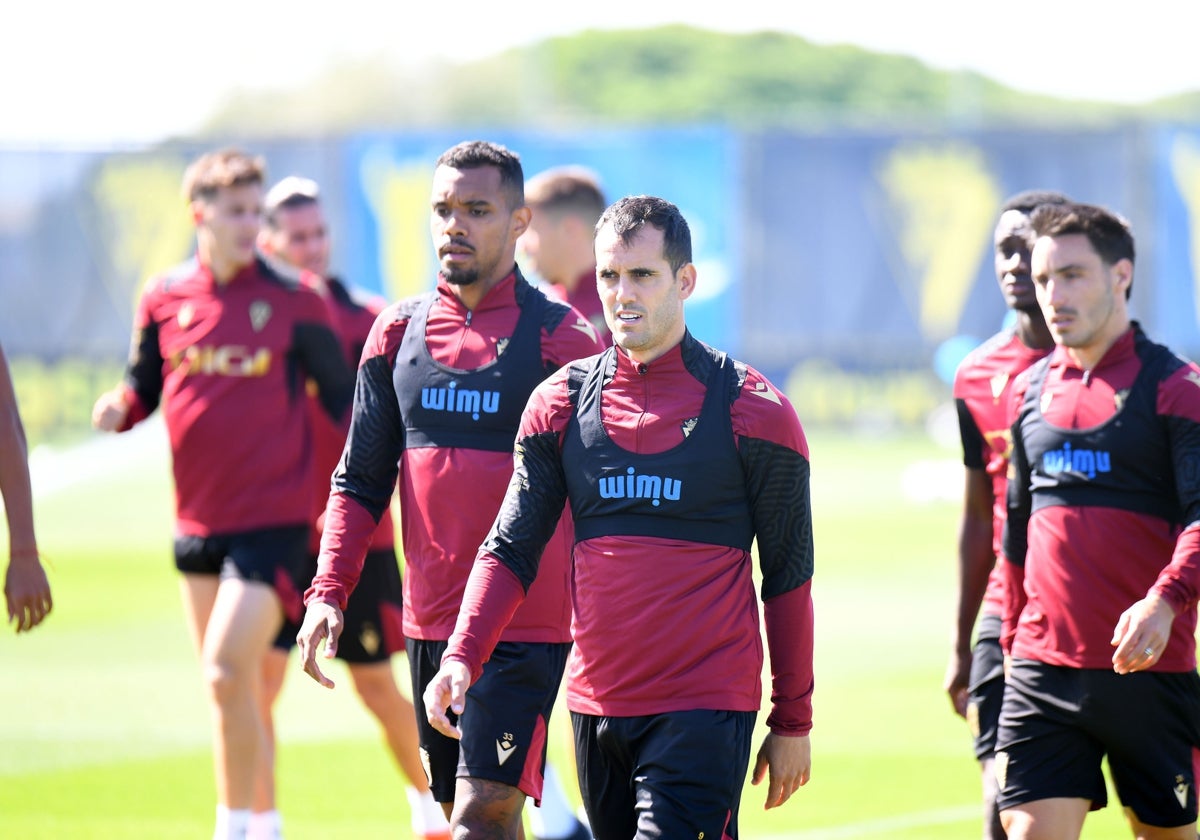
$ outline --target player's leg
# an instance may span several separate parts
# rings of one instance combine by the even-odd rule
[[[449,838],[449,824],[440,808],[430,808],[434,803],[421,761],[416,717],[413,705],[402,693],[396,683],[390,661],[369,663],[354,663],[349,665],[349,671],[355,690],[363,704],[377,721],[390,754],[405,779],[412,817],[414,832],[422,839]]]
[[[277,808],[275,772],[276,768],[276,731],[274,723],[274,710],[285,683],[290,654],[300,628],[302,613],[302,593],[316,573],[316,555],[308,554],[293,574],[290,585],[283,584],[277,572],[275,588],[283,606],[284,620],[272,644],[263,657],[258,701],[259,713],[264,735],[264,750],[257,767],[254,796],[247,840],[278,840],[282,835],[282,818]]]
[[[1093,720],[1084,712],[1094,701],[1086,670],[1049,665],[1029,660],[1014,660],[1008,675],[1000,717],[994,768],[1000,791],[997,802],[1009,840],[1078,840],[1088,811],[1107,805],[1107,791],[1102,770],[1104,746],[1091,732]]]
[[[201,650],[205,631],[215,601],[219,583],[219,575],[225,552],[215,539],[194,536],[180,536],[175,539],[174,556],[176,567],[181,574],[180,583],[181,597],[190,638],[198,654]]]
[[[460,742],[437,731],[428,723],[423,698],[424,689],[440,668],[441,657],[447,646],[445,641],[409,639],[405,642],[410,671],[412,696],[417,727],[420,756],[434,800],[440,804],[446,819],[450,819],[454,803],[460,747]],[[449,716],[452,723],[458,723],[458,717],[451,711]]]
[[[626,735],[635,771],[629,782],[634,791],[637,830],[633,837],[637,840],[665,837],[708,837],[737,839],[739,806],[750,757],[756,713],[712,710],[691,710],[627,719]]]
[[[1124,675],[1107,672],[1095,675],[1095,694],[1103,697],[1101,730],[1108,750],[1108,761],[1115,790],[1121,800],[1134,837],[1149,840],[1193,840],[1196,836],[1198,748],[1200,744],[1200,675],[1191,671],[1180,673],[1141,672]]]
[[[285,605],[295,607],[295,578],[307,555],[308,528],[301,526],[258,530],[229,536],[218,592],[205,634],[201,657],[214,711],[214,739],[219,795],[232,812],[252,808],[256,779],[265,755],[265,733],[260,711],[263,659],[282,626]]]
[[[994,753],[1004,688],[1003,655],[999,642],[1000,628],[1000,616],[986,615],[981,620],[978,636],[973,649],[968,690],[967,719],[973,739],[975,754],[981,769],[983,808],[983,840],[1004,840],[1005,836],[996,805],[998,786],[995,778]]]
[[[1010,840],[1070,840],[1081,836],[1084,821],[1092,803],[1089,799],[1073,798],[1047,798],[1022,803],[1004,808],[1001,814],[1004,827]]]
[[[198,656],[203,662],[203,649],[205,634],[216,599],[220,581],[219,574],[225,553],[225,542],[219,538],[191,536],[179,536],[175,542],[175,560],[177,568],[182,574],[180,581],[181,596],[189,632]],[[225,785],[214,760],[218,794],[215,823],[214,839],[240,835],[246,829],[250,816],[250,809],[242,809],[231,813],[228,801],[224,797]]]
[[[278,629],[282,616],[277,596],[269,584],[226,577],[220,585],[206,632],[201,657],[214,714],[214,731],[219,797],[232,811],[252,808],[258,763],[265,753],[265,735],[259,710],[260,683],[263,658]]]
[[[632,755],[625,738],[624,725],[627,719],[615,719],[570,712],[574,735],[576,760],[581,795],[592,833],[597,840],[626,840],[633,837],[637,828],[631,781],[633,774]]]
[[[289,649],[278,646],[278,642],[267,650],[262,663],[262,677],[258,698],[258,708],[264,736],[263,751],[257,767],[250,825],[247,840],[272,840],[282,835],[282,821],[277,809],[275,773],[276,755],[276,736],[273,711],[284,685],[289,658]],[[294,642],[295,631],[290,635]],[[285,631],[291,627],[287,624]]]
[[[485,837],[488,826],[503,827],[503,837],[518,837],[521,830],[521,810],[527,797],[540,801],[543,791],[547,727],[559,690],[570,644],[501,643],[495,648],[479,679],[471,686],[459,724],[462,733],[455,804],[451,822],[456,837]]]
[[[389,752],[405,780],[413,831],[418,840],[449,840],[449,823],[441,807],[433,799],[420,755],[416,715],[413,705],[398,687],[390,657],[405,650],[403,627],[403,593],[398,561],[393,548],[370,550],[365,559],[359,580],[343,612],[344,626],[338,648],[338,658],[346,662],[354,689],[364,706],[377,721]]]
[[[454,829],[455,840],[467,840],[475,838],[503,838],[507,840],[519,840],[524,837],[521,816],[526,796],[522,791],[512,785],[479,778],[462,777],[457,779],[454,806],[450,821]]]

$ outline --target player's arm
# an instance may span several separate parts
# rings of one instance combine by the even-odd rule
[[[971,648],[973,630],[987,588],[988,578],[995,564],[994,537],[993,486],[984,464],[985,441],[965,401],[956,400],[964,456],[965,476],[964,496],[958,532],[958,580],[952,649],[943,685],[957,714],[965,717],[972,655]]]
[[[8,618],[18,633],[30,630],[42,621],[52,608],[50,587],[39,557],[34,527],[32,493],[28,463],[27,442],[6,357],[0,347],[0,495],[3,499],[9,534],[9,557],[4,586]]]
[[[424,695],[429,723],[448,736],[457,737],[445,711],[447,707],[459,713],[469,685],[477,679],[501,635],[535,579],[543,551],[554,532],[568,496],[561,458],[561,433],[571,408],[566,393],[566,371],[559,371],[533,392],[523,415],[514,452],[514,470],[498,514],[471,571],[454,630],[443,657],[441,669],[428,686]]]
[[[1157,662],[1166,647],[1175,617],[1194,607],[1200,595],[1200,449],[1200,371],[1195,365],[1185,365],[1160,385],[1157,405],[1167,436],[1175,479],[1175,490],[1184,526],[1177,540],[1170,563],[1161,571],[1145,598],[1132,605],[1120,616],[1111,641],[1114,647],[1113,664],[1118,673],[1144,670]]]
[[[1010,652],[1018,620],[1027,600],[1024,588],[1024,571],[1027,549],[1027,531],[1032,505],[1030,485],[1030,470],[1020,430],[1020,417],[1011,426],[1012,445],[1007,478],[1006,515],[1003,531],[1003,554],[998,560],[1002,590],[1001,625],[1001,646],[1007,657]]]
[[[93,426],[102,431],[118,432],[127,430],[150,415],[158,406],[162,394],[164,361],[159,340],[159,327],[153,316],[153,286],[141,296],[135,318],[135,324],[129,359],[123,381],[115,388],[101,395],[93,407],[92,418]]]
[[[342,611],[359,579],[370,540],[395,490],[404,443],[403,427],[392,378],[392,365],[406,324],[386,314],[377,319],[367,343],[354,388],[353,407],[345,448],[333,475],[331,491],[326,508],[316,575],[305,594],[306,614],[298,639],[304,670],[324,686],[333,687],[317,666],[316,651],[323,640],[327,659],[335,655],[342,624]]]
[[[293,344],[301,365],[308,376],[317,386],[319,400],[325,412],[336,421],[341,421],[351,403],[355,387],[355,374],[345,358],[345,351],[336,333],[328,307],[318,294],[309,289],[304,289],[303,294],[307,309],[303,317],[297,321],[293,333]]]
[[[751,370],[734,409],[734,423],[756,537],[761,576],[765,628],[771,668],[771,711],[766,722],[770,732],[757,755],[752,780],[756,785],[769,776],[766,808],[779,807],[810,778],[813,676],[813,646],[814,628],[811,582],[814,567],[808,446],[798,418],[786,398]]]

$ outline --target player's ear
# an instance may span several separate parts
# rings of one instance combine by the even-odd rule
[[[695,265],[689,262],[683,266],[675,273],[680,287],[679,296],[681,300],[686,300],[695,290],[697,278],[697,273]]]
[[[514,210],[512,216],[512,235],[514,241],[522,235],[528,228],[532,217],[532,211],[527,205]]]

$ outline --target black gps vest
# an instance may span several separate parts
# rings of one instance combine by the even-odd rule
[[[393,372],[393,382],[404,426],[406,449],[425,447],[450,447],[502,452],[512,452],[522,412],[531,392],[551,371],[542,361],[541,332],[547,303],[546,298],[518,276],[516,293],[520,314],[512,336],[493,362],[474,370],[458,370],[434,360],[425,341],[427,317],[438,296],[434,291],[417,302],[400,344]]]
[[[1135,335],[1135,350],[1142,364],[1134,382],[1115,414],[1094,428],[1076,430],[1057,428],[1044,419],[1040,404],[1049,364],[1049,356],[1030,369],[1030,383],[1018,415],[1016,431],[1021,435],[1030,476],[1033,511],[1056,505],[1110,507],[1158,517],[1177,524],[1181,517],[1175,489],[1174,471],[1165,427],[1157,412],[1158,384],[1184,363],[1166,348],[1150,341],[1139,329]]]
[[[594,358],[574,363],[569,372],[569,392],[576,407],[563,434],[562,458],[577,542],[604,535],[649,536],[733,547],[749,551],[754,535],[744,474],[733,436],[730,407],[745,376],[739,376],[733,359],[687,337],[699,352],[692,354],[702,364],[706,391],[700,415],[686,440],[665,452],[639,455],[616,446],[604,429],[601,410],[602,384],[616,367],[615,347]]]

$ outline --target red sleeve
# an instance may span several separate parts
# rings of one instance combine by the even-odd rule
[[[1171,605],[1177,616],[1192,607],[1200,597],[1200,525],[1191,525],[1183,531],[1177,541],[1170,564],[1160,573],[1151,591],[1159,595]]]
[[[582,315],[572,307],[549,336],[543,341],[542,350],[544,363],[552,367],[561,367],[572,361],[594,355],[603,351],[607,347],[593,325]]]
[[[344,611],[349,597],[360,577],[367,547],[379,523],[367,509],[346,494],[336,493],[331,495],[326,511],[316,574],[304,597],[305,605],[317,601],[334,604]]]
[[[1001,588],[1001,632],[1000,643],[1005,654],[1010,654],[1019,618],[1027,600],[1023,584],[1025,571],[1024,566],[1007,562],[1003,556],[997,559],[998,578]]]
[[[767,726],[772,732],[783,735],[804,735],[812,729],[812,694],[814,689],[813,648],[814,619],[810,580],[798,587],[764,602],[764,616],[772,677],[772,709],[767,720]]]
[[[464,594],[457,621],[441,662],[458,661],[469,667],[472,683],[479,679],[484,665],[494,649],[502,632],[525,597],[525,589],[514,573],[498,559],[488,554],[480,554],[473,565]]]

